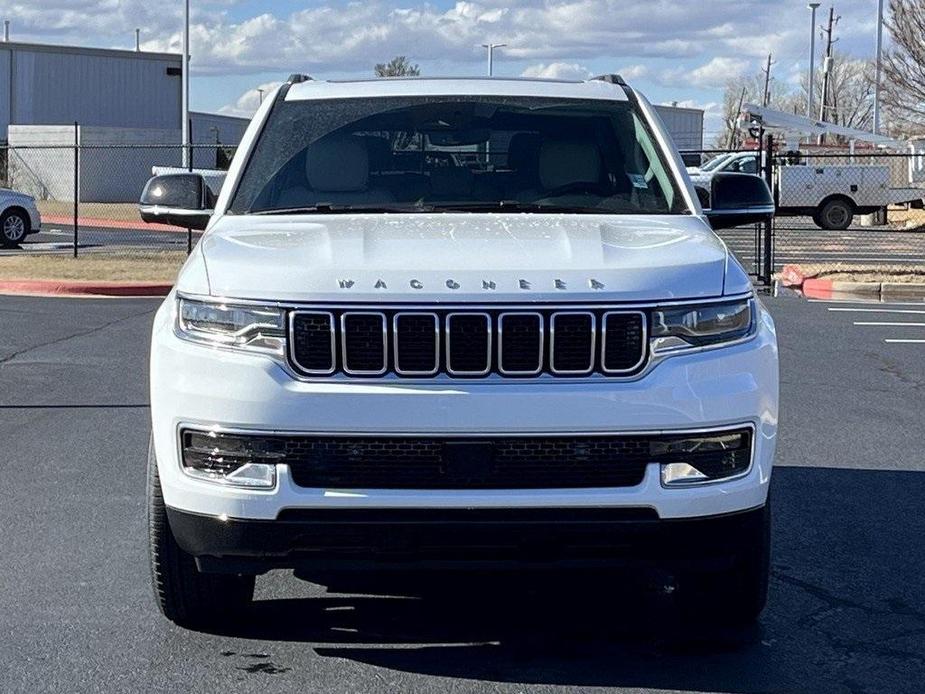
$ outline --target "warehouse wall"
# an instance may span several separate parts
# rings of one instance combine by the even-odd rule
[[[7,139],[7,124],[67,125],[77,121],[84,125],[150,128],[179,128],[181,91],[180,76],[167,75],[168,68],[180,69],[180,58],[153,54],[20,44],[0,44],[0,140]]]
[[[665,105],[655,105],[654,107],[671,135],[677,148],[681,150],[698,150],[703,148],[703,128],[704,114],[703,110],[676,107]]]

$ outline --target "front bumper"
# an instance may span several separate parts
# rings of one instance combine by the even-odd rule
[[[639,380],[436,380],[432,383],[382,379],[366,381],[299,381],[268,357],[203,347],[177,339],[171,326],[173,297],[169,297],[155,320],[151,362],[151,396],[154,443],[165,502],[169,508],[203,516],[230,519],[273,520],[288,509],[355,511],[365,509],[650,509],[661,519],[695,518],[733,513],[762,506],[766,500],[776,439],[778,394],[777,346],[772,319],[762,310],[756,337],[739,345],[667,358]],[[303,488],[294,483],[285,464],[278,467],[276,488],[269,490],[231,488],[190,477],[182,471],[179,453],[179,430],[186,426],[273,433],[318,434],[403,434],[430,435],[668,433],[751,425],[755,429],[753,462],[748,474],[731,481],[669,490],[660,484],[658,464],[649,465],[641,483],[633,487],[560,489],[410,490]]]
[[[739,513],[693,519],[659,520],[651,510],[613,508],[609,509],[405,509],[357,511],[309,511],[287,512],[278,520],[226,520],[168,509],[171,530],[182,549],[196,557],[200,570],[214,572],[256,574],[275,568],[323,570],[418,566],[430,568],[452,568],[456,567],[503,568],[527,564],[557,567],[610,566],[656,566],[660,568],[725,567],[763,532],[764,508]]]

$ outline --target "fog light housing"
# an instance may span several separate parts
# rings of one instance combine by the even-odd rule
[[[665,487],[680,487],[725,481],[748,474],[751,464],[753,435],[751,429],[672,436],[650,442],[650,455],[652,460],[660,464],[661,484]]]
[[[216,432],[183,431],[182,436],[182,459],[184,472],[194,478],[236,487],[266,489],[273,489],[276,484],[276,464],[284,459],[285,455],[279,442],[270,437],[245,436]]]

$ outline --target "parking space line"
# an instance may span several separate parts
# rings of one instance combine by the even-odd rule
[[[857,312],[880,313],[913,314],[920,314],[925,315],[925,310],[901,309],[880,309],[870,308],[848,307],[828,307],[827,311],[834,312]]]
[[[880,326],[903,327],[925,327],[925,323],[909,322],[891,322],[887,321],[883,322],[878,322],[876,321],[872,322],[856,321],[852,324],[856,326]]]
[[[896,344],[925,344],[925,339],[891,339],[889,338],[884,340],[885,343]]]

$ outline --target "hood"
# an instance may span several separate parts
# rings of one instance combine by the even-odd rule
[[[289,301],[488,301],[647,301],[722,296],[727,260],[727,249],[700,218],[689,216],[633,216],[454,213],[450,214],[376,214],[289,216],[224,216],[215,222],[200,243],[212,296]]]

